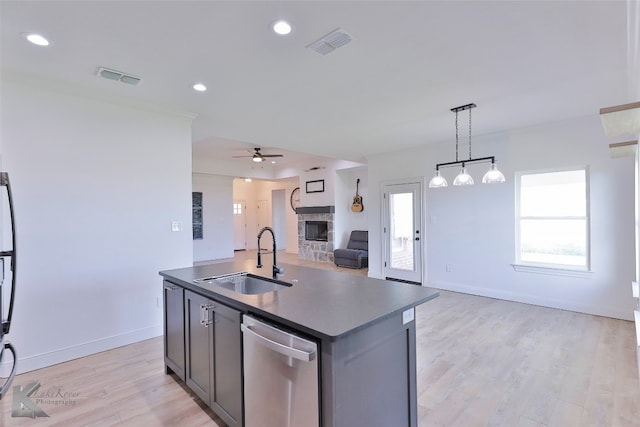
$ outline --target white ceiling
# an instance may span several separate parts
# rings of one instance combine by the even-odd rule
[[[300,161],[300,153],[361,162],[369,156],[454,138],[452,107],[474,102],[479,106],[473,110],[474,136],[596,113],[600,107],[628,102],[630,80],[637,79],[627,66],[627,3],[623,1],[496,1],[376,1],[285,1],[1,1],[1,72],[43,78],[93,93],[102,93],[198,114],[193,124],[194,155],[230,158],[256,146],[266,152],[286,153],[281,164]],[[305,47],[338,27],[350,34],[354,41],[324,57]],[[95,77],[100,65],[144,77],[143,83],[135,87]],[[29,44],[20,35],[25,32],[40,32],[53,42],[47,49]],[[284,38],[271,32],[270,23],[282,17],[292,23],[293,32]],[[190,88],[197,81],[207,85],[208,91],[200,94]]]

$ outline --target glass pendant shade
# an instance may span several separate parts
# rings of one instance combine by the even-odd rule
[[[486,172],[482,179],[482,183],[488,184],[497,183],[505,183],[505,177],[502,172],[498,170],[496,164],[492,162],[490,170]]]
[[[454,180],[453,185],[455,186],[474,185],[474,181],[472,177],[467,173],[466,168],[467,167],[463,167],[461,173],[457,175],[455,179]]]
[[[448,184],[445,178],[441,176],[440,171],[436,170],[435,176],[433,177],[429,183],[429,188],[437,188],[446,187],[449,185]]]

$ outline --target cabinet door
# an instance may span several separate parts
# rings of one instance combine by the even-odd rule
[[[173,372],[184,381],[185,379],[185,353],[184,330],[184,289],[164,280],[163,286],[164,322],[164,349],[165,371],[167,373]]]
[[[231,427],[243,425],[242,414],[243,397],[242,382],[242,339],[240,326],[241,320],[241,313],[234,309],[217,303],[214,311],[215,315],[214,346],[214,360],[213,385],[211,405],[212,409]]]
[[[213,347],[212,307],[213,301],[185,289],[185,337],[186,359],[186,383],[200,399],[210,406],[211,398],[211,377],[213,361],[212,353]]]

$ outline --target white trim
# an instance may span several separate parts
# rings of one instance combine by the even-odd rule
[[[428,287],[486,297],[546,307],[613,318],[627,320],[633,320],[633,313],[627,309],[621,309],[617,307],[604,306],[596,303],[593,305],[578,303],[574,303],[569,301],[524,294],[513,292],[465,285],[460,283],[436,281],[427,283]]]
[[[638,372],[640,372],[640,310],[634,310],[635,325],[637,345],[636,353],[638,362]]]
[[[635,325],[637,342],[639,363],[640,363],[640,310],[636,310],[634,311]]]
[[[515,272],[522,272],[551,275],[575,277],[588,279],[592,278],[593,271],[581,270],[570,269],[557,267],[537,266],[533,265],[515,264],[511,264]]]
[[[103,338],[31,356],[21,357],[18,347],[18,374],[35,370],[87,356],[126,345],[157,337],[163,335],[163,327],[161,324],[132,331],[126,333]],[[8,376],[11,366],[8,360],[0,365],[0,376],[4,377]]]

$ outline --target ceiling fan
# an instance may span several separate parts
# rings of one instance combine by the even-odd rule
[[[281,154],[262,154],[260,150],[262,149],[257,147],[253,150],[255,151],[247,150],[252,155],[244,156],[232,156],[235,158],[252,158],[252,161],[257,162],[261,162],[265,160],[266,158],[270,158],[283,157],[283,155]]]

